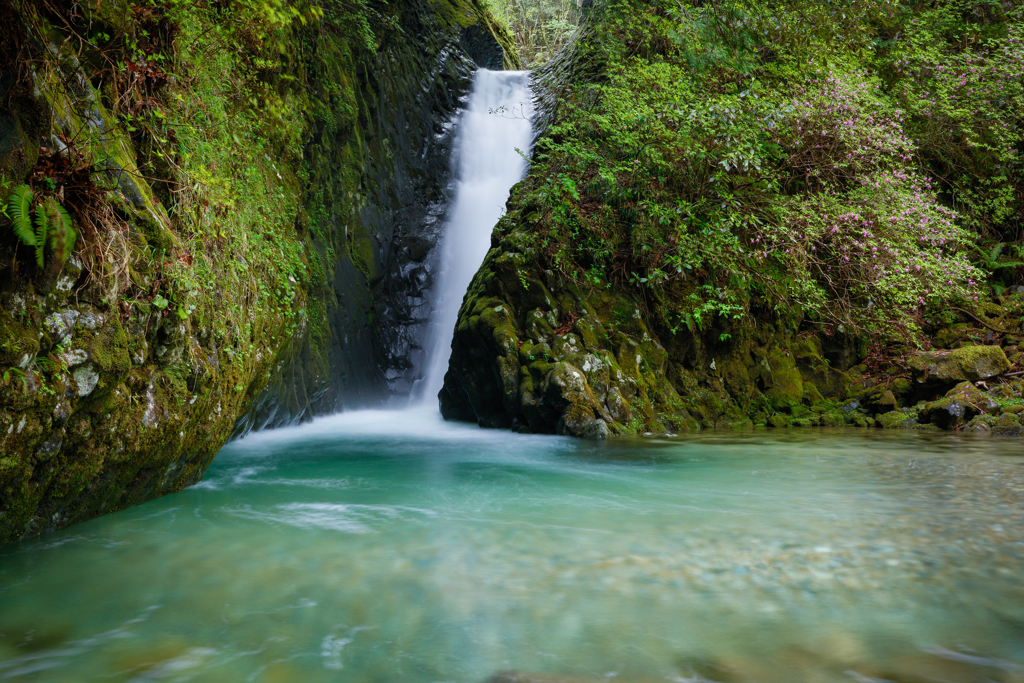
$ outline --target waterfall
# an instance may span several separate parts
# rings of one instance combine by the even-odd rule
[[[489,249],[492,229],[503,214],[510,188],[525,175],[532,132],[530,117],[532,110],[528,71],[493,71],[481,69],[475,73],[469,104],[460,120],[453,152],[453,166],[457,169],[454,198],[447,218],[440,253],[439,273],[433,292],[434,304],[425,347],[426,361],[424,376],[413,400],[436,407],[436,397],[443,384],[458,312],[468,287]]]

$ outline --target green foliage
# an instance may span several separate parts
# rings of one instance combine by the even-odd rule
[[[904,9],[898,0],[787,0],[784,4],[746,0],[705,0],[701,2],[681,3],[663,10],[672,21],[665,35],[680,47],[689,66],[700,69],[728,65],[746,72],[758,68],[764,59],[778,52],[799,52],[826,42],[834,49],[839,48],[860,55],[869,54],[874,47],[875,31],[880,27],[892,27],[894,17]]]
[[[528,68],[534,67],[548,60],[567,43],[580,22],[580,9],[576,0],[489,0],[488,6],[494,15],[514,36],[521,59]]]
[[[8,202],[8,213],[12,221],[14,232],[18,239],[27,246],[35,246],[35,232],[32,226],[31,217],[31,205],[34,195],[29,185],[20,185],[13,190]]]
[[[137,295],[152,315],[170,317],[196,329],[208,329],[227,355],[216,366],[198,354],[189,354],[198,371],[250,377],[278,351],[274,339],[290,338],[305,316],[304,284],[308,279],[305,246],[296,233],[301,196],[300,183],[293,170],[301,163],[308,107],[302,83],[303,74],[295,54],[299,32],[311,31],[325,19],[319,4],[250,1],[215,8],[175,1],[166,12],[176,31],[173,71],[176,83],[168,87],[162,102],[138,122],[151,131],[176,186],[169,209],[180,246],[166,253],[157,253],[141,268],[167,276],[159,290]]]
[[[44,265],[44,251],[48,245],[56,262],[62,264],[70,254],[78,238],[78,233],[71,218],[63,207],[59,205],[53,197],[46,197],[36,206],[33,221],[31,209],[34,193],[28,185],[21,185],[14,190],[9,200],[8,209],[12,221],[14,233],[23,244],[35,248],[37,265],[41,269]]]
[[[1024,244],[1009,245],[1000,242],[993,245],[987,245],[983,247],[979,245],[971,245],[976,253],[983,268],[992,274],[990,281],[995,293],[1001,294],[1008,286],[1012,285],[1016,274],[1019,270],[1024,269]],[[1012,257],[1009,252],[1013,252]]]
[[[42,210],[42,205],[36,207],[34,224],[35,229],[32,246],[35,246],[36,254],[36,261],[39,268],[42,268],[44,264],[44,250],[47,243],[47,235],[49,224],[49,217],[46,212]]]
[[[972,246],[981,259],[986,269],[994,273],[1000,270],[1008,269],[1012,270],[1017,268],[1024,267],[1024,260],[1020,260],[1024,255],[1024,249],[1019,245],[1014,245],[1013,249],[1017,254],[1017,260],[1007,260],[1003,254],[1004,249],[1007,245],[1004,243],[998,243],[988,249],[975,245]]]
[[[942,135],[921,135],[937,124],[931,109],[910,108],[902,84],[918,82],[892,65],[924,24],[935,30],[948,13],[881,0],[768,3],[750,0],[679,3],[657,0],[637,2],[607,2],[588,44],[578,46],[576,60],[602,63],[600,76],[558,93],[558,117],[536,146],[532,171],[520,192],[521,218],[528,222],[545,267],[553,267],[581,285],[626,288],[641,298],[665,328],[703,330],[767,309],[896,337],[916,328],[927,309],[975,300],[987,275],[968,260],[976,235],[966,228],[1011,222],[1021,210],[1020,172],[1012,172],[1022,137],[1017,25],[1002,15],[988,17],[985,70],[991,83],[966,104],[944,110],[976,135],[976,143],[960,135],[953,146],[941,147]],[[952,58],[959,93],[971,68],[982,71],[977,55]],[[930,33],[933,66],[961,48]],[[971,168],[957,180],[945,168]],[[1004,100],[992,94],[999,83]]]
[[[353,47],[362,47],[371,54],[377,54],[378,40],[373,25],[376,24],[394,30],[399,30],[395,21],[374,9],[367,0],[325,0],[323,4],[323,10],[326,23],[337,29],[344,30],[347,35],[353,36],[356,40]]]
[[[896,104],[908,113],[907,131],[918,143],[922,156],[953,197],[954,206],[970,227],[988,235],[1020,235],[1024,192],[1024,162],[1021,158],[1021,137],[1024,126],[1024,83],[1019,75],[1024,71],[1024,26],[998,3],[969,0],[952,0],[930,6],[901,24],[902,33],[898,39],[885,40],[878,62],[889,83],[888,90]]]
[[[37,206],[37,216],[42,214],[42,220],[46,222],[49,236],[50,249],[57,263],[64,263],[73,250],[78,238],[78,233],[71,218],[63,207],[51,198]],[[41,255],[37,255],[37,259],[41,266]]]

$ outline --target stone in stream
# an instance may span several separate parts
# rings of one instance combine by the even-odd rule
[[[1021,437],[1024,430],[1021,423],[1021,419],[1019,415],[1004,413],[996,418],[995,422],[990,429],[993,436]]]
[[[605,680],[603,679],[589,679],[566,676],[556,676],[517,671],[505,671],[494,674],[486,680],[486,683],[596,683],[597,680]]]
[[[985,427],[992,427],[987,418],[992,417],[999,411],[999,406],[993,398],[969,382],[961,382],[942,398],[923,405],[917,414],[919,422],[934,425],[944,429],[952,429],[967,425],[970,431],[976,431],[975,426],[985,423]],[[1009,428],[1020,427],[1015,418],[1008,422],[1004,421],[1001,425]],[[974,420],[979,417],[986,417],[980,423]],[[1020,434],[1007,433],[1008,436],[1016,436]]]

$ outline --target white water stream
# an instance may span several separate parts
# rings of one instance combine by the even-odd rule
[[[528,71],[492,71],[481,69],[476,72],[469,104],[460,121],[453,153],[457,181],[453,203],[450,209],[440,254],[438,277],[434,289],[434,310],[427,335],[425,375],[413,397],[413,403],[436,410],[436,398],[448,365],[450,347],[459,309],[468,287],[489,249],[492,229],[503,214],[511,187],[525,175],[532,132],[530,117],[532,113]]]

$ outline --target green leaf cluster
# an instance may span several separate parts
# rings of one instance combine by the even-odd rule
[[[18,239],[27,246],[35,248],[36,262],[39,268],[44,267],[44,254],[48,245],[55,262],[62,264],[72,252],[78,239],[78,233],[71,218],[63,207],[52,197],[46,197],[36,205],[33,213],[32,208],[34,193],[28,185],[20,185],[14,189],[8,201],[7,212],[11,218],[13,230]]]

